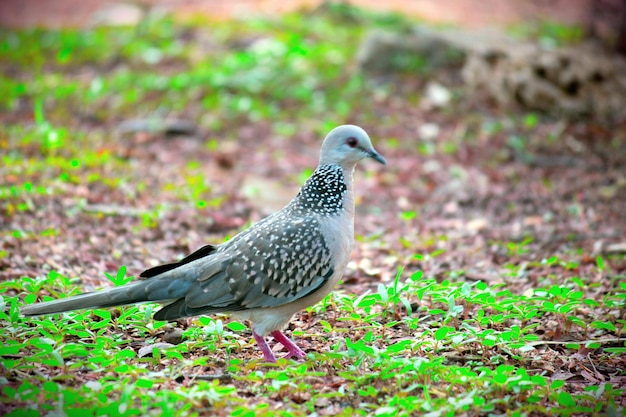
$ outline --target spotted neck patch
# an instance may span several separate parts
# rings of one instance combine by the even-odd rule
[[[319,166],[305,183],[296,197],[290,205],[294,212],[301,213],[335,214],[343,209],[344,198],[347,191],[343,170],[341,166],[332,164]]]

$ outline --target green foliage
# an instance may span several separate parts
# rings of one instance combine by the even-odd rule
[[[368,292],[355,295],[338,291],[304,313],[311,319],[292,333],[310,351],[303,363],[281,359],[276,366],[260,364],[246,324],[219,316],[195,318],[182,332],[183,343],[163,349],[157,347],[167,323],[150,320],[157,306],[147,305],[73,312],[29,319],[19,316],[20,305],[75,295],[85,290],[83,284],[50,268],[48,275],[0,282],[0,401],[8,416],[163,415],[167,416],[210,415],[254,416],[331,414],[339,416],[566,415],[620,413],[623,388],[608,382],[590,382],[582,393],[573,393],[569,384],[533,364],[553,342],[566,357],[585,349],[602,349],[607,358],[626,354],[622,338],[626,321],[617,313],[626,307],[626,282],[610,270],[608,258],[595,258],[594,273],[606,280],[600,285],[588,275],[571,276],[580,268],[581,258],[547,254],[541,262],[519,262],[534,249],[532,235],[515,242],[489,242],[502,250],[506,271],[493,282],[469,279],[463,270],[447,270],[434,278],[415,265],[437,262],[446,252],[444,234],[432,240],[387,282],[379,282]],[[33,118],[8,120],[0,129],[0,208],[10,227],[0,231],[0,237],[23,245],[36,237],[49,238],[64,232],[53,225],[36,226],[9,221],[18,213],[35,214],[42,197],[62,201],[68,186],[107,191],[117,200],[100,208],[83,198],[74,198],[65,208],[68,219],[84,211],[98,218],[121,212],[126,206],[140,205],[147,193],[163,193],[165,202],[123,213],[134,218],[136,227],[157,234],[173,206],[201,213],[225,202],[218,183],[204,177],[199,157],[180,168],[179,177],[152,184],[131,171],[132,140],[113,140],[114,134],[86,125],[108,125],[144,114],[182,114],[198,120],[201,129],[223,133],[246,122],[266,123],[279,137],[299,134],[298,126],[313,121],[324,131],[339,120],[372,117],[372,108],[363,98],[372,88],[356,73],[348,70],[365,25],[400,27],[408,23],[395,15],[372,16],[341,3],[325,14],[297,14],[242,22],[178,23],[167,17],[152,16],[135,28],[95,28],[78,31],[0,31],[0,61],[6,70],[0,76],[0,110],[16,114],[25,109]],[[585,340],[563,343],[541,336],[551,322],[586,336]],[[532,269],[547,271],[529,291],[519,291],[518,281]],[[114,273],[103,272],[112,285],[123,285],[133,280],[123,265]],[[502,134],[507,129],[500,120],[482,122],[481,133]],[[544,26],[544,35],[567,40],[574,36],[558,26]],[[415,208],[399,213],[402,224],[411,225],[420,215]],[[535,129],[539,117],[529,113],[519,121],[526,130]],[[527,144],[522,136],[509,136],[509,146],[522,151]],[[417,152],[429,156],[438,150],[433,144],[421,144]],[[206,151],[216,152],[221,144],[214,138],[207,140]],[[0,252],[0,263],[11,259],[10,244]],[[442,146],[445,155],[457,152],[457,143]],[[402,236],[404,249],[416,245],[411,237]],[[151,348],[151,354],[139,354],[139,346]],[[396,139],[391,148],[405,146]]]
[[[346,115],[354,98],[359,95],[365,85],[357,75],[346,80],[344,70],[353,54],[352,47],[359,40],[360,32],[355,24],[338,26],[324,17],[294,14],[277,21],[258,20],[246,22],[246,26],[211,22],[211,31],[205,31],[198,27],[191,28],[198,36],[229,43],[249,43],[243,47],[197,51],[198,45],[182,38],[170,19],[150,21],[139,28],[93,29],[80,32],[31,31],[6,33],[0,58],[10,60],[22,73],[14,78],[4,78],[0,88],[3,92],[0,106],[11,109],[24,100],[33,101],[40,110],[46,97],[46,109],[61,101],[85,112],[100,113],[98,109],[106,102],[110,111],[122,114],[138,105],[148,108],[157,106],[178,110],[193,98],[200,99],[202,111],[213,113],[215,127],[244,118],[257,121],[297,108],[296,104],[305,104],[310,117],[320,116],[322,120],[330,114]],[[106,66],[119,59],[127,60],[129,65],[81,79],[72,73],[50,72],[69,66],[75,67],[84,64]],[[44,134],[55,146],[62,138],[58,129],[45,129]],[[176,67],[176,71],[155,71],[153,65],[166,61]],[[257,40],[250,41],[245,38],[252,32]]]
[[[595,413],[597,401],[612,405],[623,392],[607,383],[589,386],[590,395],[572,395],[565,388],[564,381],[529,372],[524,367],[525,360],[541,343],[535,333],[536,324],[526,324],[533,318],[563,315],[564,319],[579,318],[586,299],[585,293],[570,285],[542,287],[527,295],[514,295],[502,284],[490,285],[484,282],[438,281],[418,271],[406,277],[400,269],[390,285],[379,285],[377,292],[357,296],[335,293],[322,303],[309,309],[320,314],[332,304],[337,312],[336,325],[322,319],[319,324],[336,343],[328,353],[321,352],[302,363],[281,360],[275,369],[252,364],[241,367],[242,363],[233,356],[226,365],[238,381],[257,391],[257,395],[304,399],[303,408],[290,405],[296,415],[326,398],[359,397],[362,415],[376,415],[424,413],[493,412],[501,408],[499,397],[506,395],[506,408],[520,415],[545,412],[552,402],[560,407],[549,412],[559,415],[581,412]],[[149,320],[150,307],[128,307],[116,318],[107,310],[67,313],[53,319],[45,318],[24,319],[17,314],[17,296],[4,297],[9,313],[0,313],[6,331],[0,351],[3,367],[11,372],[60,376],[52,379],[34,375],[17,385],[6,386],[2,392],[2,399],[26,405],[44,397],[47,411],[61,406],[68,413],[91,409],[125,410],[124,415],[166,412],[172,415],[183,415],[188,399],[194,405],[229,406],[234,414],[243,413],[238,392],[238,384],[221,384],[218,379],[173,386],[168,381],[183,369],[211,362],[211,357],[225,350],[238,350],[244,325],[200,316],[185,335],[186,342],[151,358],[138,358],[134,350],[128,347],[125,333],[130,331],[150,341],[160,325]],[[0,290],[28,293],[25,302],[29,304],[44,285],[51,290],[74,287],[71,281],[52,272],[46,279],[17,281],[3,284]],[[316,370],[320,365],[346,382],[337,392],[322,391],[312,382],[324,374]],[[73,386],[64,376],[86,368],[91,372],[113,371],[116,378],[104,376],[85,385]],[[463,352],[469,362],[458,365],[445,359],[444,352]],[[616,322],[591,322],[593,328],[617,334]],[[404,329],[406,338],[387,340],[385,329]],[[199,359],[186,359],[191,351],[203,351]],[[165,357],[175,361],[169,366],[160,363]],[[116,278],[125,277],[125,268],[119,268]],[[172,389],[153,389],[163,383]],[[624,354],[622,348],[606,354]],[[100,395],[106,392],[118,393],[113,397]],[[579,346],[566,346],[573,353]],[[272,412],[255,410],[263,415]],[[623,288],[615,293],[625,295]]]
[[[569,25],[547,20],[541,20],[534,22],[526,22],[514,25],[510,28],[510,32],[514,35],[519,37],[536,39],[545,47],[554,47],[560,45],[569,44],[582,41],[583,35],[583,28],[578,25]]]

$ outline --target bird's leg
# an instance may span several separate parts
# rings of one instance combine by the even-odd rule
[[[288,349],[288,355],[286,355],[286,358],[294,357],[298,359],[302,359],[306,357],[306,353],[302,350],[291,340],[287,337],[280,331],[276,330],[271,333],[274,339]]]
[[[257,332],[253,331],[253,335],[256,342],[263,354],[266,362],[275,363],[276,359],[273,353],[264,338],[256,333]]]

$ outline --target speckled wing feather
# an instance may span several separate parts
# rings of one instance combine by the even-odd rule
[[[226,271],[234,298],[247,308],[273,307],[291,302],[304,296],[323,285],[333,268],[331,256],[324,237],[320,231],[319,219],[312,217],[294,219],[289,215],[279,216],[272,221],[264,223],[246,233],[239,236],[227,250],[235,255],[234,261],[229,264]],[[194,300],[188,298],[189,304],[193,306]]]
[[[282,210],[268,217],[214,250],[207,253],[214,261],[207,266],[197,281],[191,284],[185,297],[166,306],[156,313],[155,319],[170,320],[186,316],[210,313],[274,307],[287,304],[302,298],[323,286],[332,275],[335,267],[320,222],[337,215],[343,210],[343,199],[347,190],[342,169],[336,165],[324,165],[318,167],[289,205]]]
[[[319,220],[315,217],[293,218],[284,211],[271,216],[229,241],[214,254],[220,265],[212,268],[190,287],[185,298],[176,301],[160,310],[155,317],[159,319],[174,319],[180,317],[219,311],[237,311],[258,308],[274,307],[292,302],[309,294],[322,286],[334,272],[331,256],[319,226]]]

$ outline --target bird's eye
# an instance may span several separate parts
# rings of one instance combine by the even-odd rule
[[[349,147],[354,148],[357,146],[358,142],[357,138],[353,137],[348,137],[350,138],[347,138],[346,142]]]

